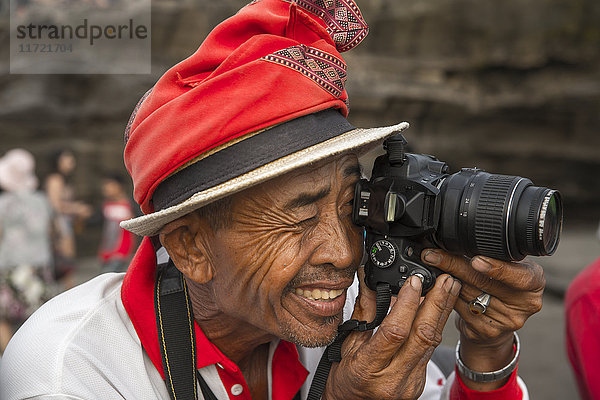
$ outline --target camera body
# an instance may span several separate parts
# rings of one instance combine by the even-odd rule
[[[384,142],[385,154],[376,159],[370,180],[361,179],[356,185],[352,222],[365,228],[365,279],[367,286],[374,290],[379,282],[388,283],[395,295],[409,276],[416,275],[422,280],[423,294],[429,291],[442,271],[421,262],[421,250],[430,247],[437,247],[453,253],[472,257],[479,254],[505,260],[520,260],[529,254],[548,255],[554,252],[558,244],[562,223],[562,203],[558,191],[534,186],[529,179],[516,176],[490,174],[475,168],[463,168],[459,173],[449,174],[449,166],[431,155],[405,153],[406,139],[400,134],[396,134]]]

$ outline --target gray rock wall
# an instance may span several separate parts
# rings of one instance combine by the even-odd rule
[[[349,68],[350,119],[357,126],[383,125],[405,120],[413,125],[405,136],[416,151],[433,154],[450,164],[454,171],[464,166],[477,166],[491,172],[528,176],[537,184],[559,188],[565,197],[567,224],[583,222],[596,223],[600,217],[600,4],[594,0],[509,0],[501,2],[473,0],[365,0],[360,3],[372,32],[361,45],[346,55]],[[130,113],[138,99],[168,67],[192,53],[214,25],[237,11],[246,1],[176,1],[154,0],[152,14],[152,75],[8,75],[8,16],[5,8],[0,26],[0,152],[19,146],[28,148],[38,156],[40,176],[48,171],[47,157],[53,149],[69,145],[80,155],[76,183],[81,197],[97,202],[99,195],[99,177],[104,170],[122,171],[122,133]]]

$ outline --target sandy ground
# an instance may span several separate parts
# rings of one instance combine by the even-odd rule
[[[547,280],[547,287],[544,297],[544,305],[542,311],[531,318],[523,329],[519,332],[522,344],[522,350],[519,366],[519,373],[528,385],[531,399],[554,400],[569,400],[578,398],[575,381],[570,369],[564,346],[564,315],[562,295],[569,283],[579,271],[600,256],[600,243],[593,229],[571,228],[564,231],[557,252],[551,257],[538,258],[537,261],[544,267]],[[96,275],[100,268],[94,259],[81,260],[77,282],[82,282]],[[443,343],[454,348],[458,337],[454,324],[450,322],[445,329]]]

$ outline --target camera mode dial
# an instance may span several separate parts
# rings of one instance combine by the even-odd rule
[[[392,265],[396,259],[397,254],[397,250],[393,243],[387,240],[383,239],[375,242],[372,246],[370,250],[370,258],[374,265],[380,268],[386,268]]]

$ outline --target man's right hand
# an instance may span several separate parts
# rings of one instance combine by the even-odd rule
[[[371,331],[351,333],[345,341],[342,350],[342,361],[338,364],[333,364],[324,393],[323,398],[328,400],[401,399],[417,399],[424,389],[427,364],[434,350],[440,343],[444,327],[456,301],[461,287],[460,282],[449,275],[441,275],[437,279],[434,287],[421,302],[421,281],[414,275],[403,285],[391,310],[375,333]],[[359,271],[360,290],[352,318],[360,320],[372,321],[376,315],[375,293],[364,284],[364,272],[361,267]]]

